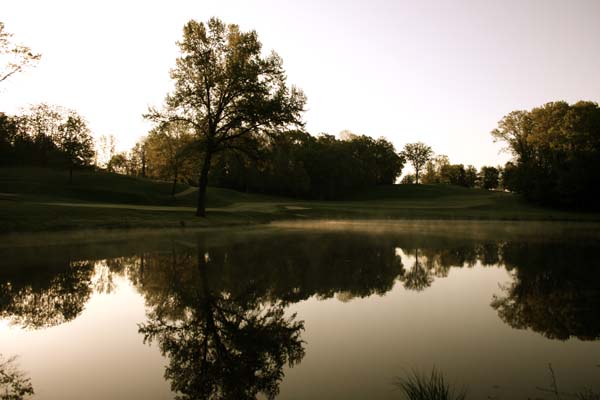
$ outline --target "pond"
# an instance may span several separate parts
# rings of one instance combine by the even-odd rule
[[[396,382],[416,370],[428,374],[434,368],[457,387],[466,387],[470,399],[554,398],[554,383],[562,393],[577,393],[587,389],[600,391],[600,247],[597,226],[579,224],[463,222],[448,221],[431,223],[407,222],[280,224],[266,227],[229,230],[165,232],[97,238],[72,236],[43,238],[0,246],[0,351],[6,368],[11,368],[22,384],[31,384],[37,399],[194,399],[198,398],[365,399],[403,399]]]

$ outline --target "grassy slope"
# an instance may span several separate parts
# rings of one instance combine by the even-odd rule
[[[242,193],[225,189],[209,188],[208,195],[209,218],[205,219],[193,218],[195,194],[187,185],[179,185],[177,190],[188,194],[170,197],[171,183],[106,173],[76,172],[73,185],[69,185],[66,171],[35,168],[0,168],[0,233],[17,232],[101,228],[193,227],[264,222],[280,219],[329,218],[385,219],[404,218],[445,219],[562,220],[600,220],[600,215],[571,213],[541,208],[526,204],[514,195],[442,185],[399,185],[380,187],[353,196],[347,200],[334,202],[308,201]]]

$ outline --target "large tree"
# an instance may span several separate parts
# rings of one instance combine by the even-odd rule
[[[13,35],[5,31],[4,23],[0,21],[0,83],[4,81],[11,76],[21,71],[25,68],[38,62],[41,57],[41,55],[37,53],[33,53],[29,47],[22,45],[18,45],[11,42],[11,38]]]
[[[401,155],[412,164],[415,171],[416,184],[420,183],[419,182],[419,172],[423,167],[431,158],[433,154],[431,147],[421,142],[414,143],[410,143],[405,145]]]
[[[231,149],[243,151],[247,140],[269,129],[303,125],[300,118],[305,104],[305,96],[301,90],[286,85],[286,78],[281,58],[274,52],[267,56],[262,56],[262,46],[255,31],[243,32],[234,24],[227,25],[217,18],[211,18],[206,24],[192,20],[184,26],[183,39],[178,43],[181,53],[171,74],[175,87],[167,96],[164,110],[150,109],[146,117],[161,124],[182,123],[189,125],[194,131],[196,142],[203,155],[199,176],[199,187],[196,216],[205,216],[207,178],[213,156],[220,151]]]

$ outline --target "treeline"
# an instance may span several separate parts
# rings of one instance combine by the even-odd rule
[[[364,135],[348,135],[342,140],[330,135],[323,134],[316,137],[300,130],[270,134],[262,147],[257,149],[255,156],[236,152],[223,153],[217,159],[208,180],[214,185],[239,190],[318,199],[337,199],[361,189],[386,184],[393,184],[401,173],[404,161],[390,142],[382,138],[376,140]]]
[[[472,188],[479,188],[491,190],[500,189],[504,189],[503,180],[503,168],[491,166],[484,166],[478,171],[474,166],[470,165],[466,167],[462,164],[451,164],[446,155],[438,155],[427,161],[424,167],[424,171],[420,178],[420,182],[424,184],[447,184]],[[402,180],[402,184],[411,184],[415,183],[415,174],[406,174]]]
[[[303,131],[268,132],[259,139],[247,139],[242,143],[238,143],[227,151],[221,152],[215,157],[209,175],[210,185],[242,191],[315,199],[336,199],[358,190],[383,184],[393,184],[401,173],[404,161],[390,142],[382,138],[376,140],[364,135],[346,134],[343,140],[324,134],[315,137]],[[198,170],[202,155],[191,132],[183,125],[171,125],[154,129],[135,146],[139,149],[130,154],[141,154],[146,176],[172,181],[174,189],[177,182],[196,183]]]
[[[25,165],[61,167],[69,168],[71,178],[74,168],[93,165],[95,155],[93,139],[90,131],[84,118],[72,110],[56,106],[52,106],[45,104],[31,106],[24,114],[17,116],[10,116],[0,113],[0,165]]]
[[[523,194],[526,199],[540,204],[579,209],[600,209],[598,198],[600,193],[600,109],[597,103],[581,101],[571,105],[563,101],[549,103],[529,111],[514,111],[503,118],[492,134],[496,139],[506,142],[514,157],[513,161],[506,164],[504,171],[504,184],[509,190]]]

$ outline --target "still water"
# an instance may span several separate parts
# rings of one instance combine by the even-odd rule
[[[597,226],[542,224],[441,222],[437,223],[330,223],[311,225],[291,224],[235,231],[186,232],[100,238],[37,238],[35,245],[15,244],[0,246],[0,352],[4,360],[17,356],[8,366],[32,386],[38,399],[189,399],[204,398],[359,399],[402,399],[393,382],[414,370],[428,372],[435,366],[449,381],[467,388],[470,399],[556,398],[547,391],[552,385],[551,364],[559,391],[569,393],[600,388],[600,244]]]

